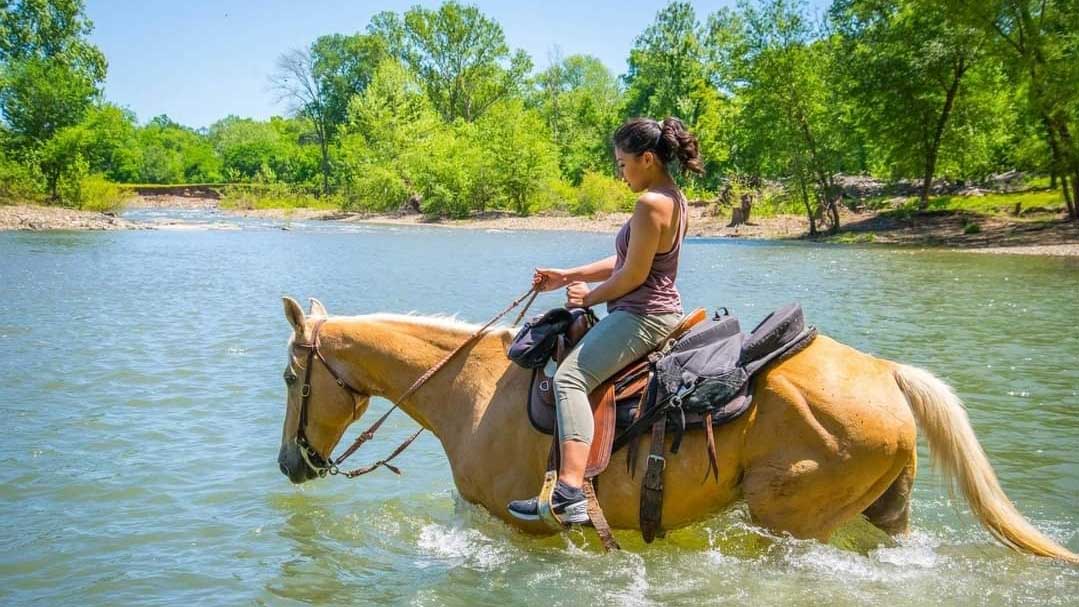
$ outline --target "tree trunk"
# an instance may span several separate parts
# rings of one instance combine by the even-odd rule
[[[807,215],[809,222],[809,236],[814,237],[818,234],[816,226],[815,215],[814,210],[809,200],[808,189],[803,176],[799,175],[798,179],[804,205],[806,209]]]
[[[1065,199],[1066,207],[1069,217],[1073,220],[1079,218],[1077,214],[1077,205],[1074,201],[1068,177],[1065,173],[1060,176],[1060,185]],[[1075,177],[1071,181],[1075,182]]]
[[[925,210],[928,205],[928,198],[934,174],[940,146],[946,124],[954,103],[962,77],[967,69],[964,58],[960,58],[955,68],[952,82],[947,92],[944,106],[938,119],[935,129],[933,138],[927,151],[926,164],[919,204],[919,210]]]
[[[325,124],[318,129],[322,159],[321,160],[321,169],[323,180],[323,194],[324,196],[329,194],[329,187],[328,182],[329,172],[328,149]]]

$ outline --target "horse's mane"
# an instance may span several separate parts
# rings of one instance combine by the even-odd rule
[[[366,320],[400,322],[409,324],[425,326],[461,334],[466,337],[478,330],[482,325],[459,320],[456,314],[438,314],[424,315],[413,311],[405,313],[395,313],[383,312],[351,317],[357,320]],[[487,329],[486,334],[506,334],[513,335],[517,328],[501,324],[496,324]]]

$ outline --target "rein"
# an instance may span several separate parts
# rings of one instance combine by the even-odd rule
[[[399,397],[395,400],[393,406],[366,430],[360,434],[344,452],[335,459],[331,455],[327,461],[310,444],[305,433],[308,406],[311,392],[310,378],[313,362],[316,357],[336,380],[337,384],[355,396],[366,394],[354,388],[335,371],[319,349],[319,332],[327,318],[318,319],[314,327],[311,342],[303,344],[294,344],[293,348],[307,348],[304,382],[301,387],[301,407],[296,441],[306,465],[322,477],[339,474],[351,479],[369,473],[380,467],[384,467],[396,474],[401,475],[400,469],[389,463],[407,448],[424,430],[423,426],[403,442],[386,457],[369,465],[347,471],[339,471],[339,466],[366,442],[371,439],[391,413],[395,411],[405,399],[414,393],[428,380],[466,347],[484,335],[487,329],[527,298],[529,299],[514,321],[514,326],[519,323],[539,293],[538,289],[533,287],[476,331],[460,345],[422,375]]]

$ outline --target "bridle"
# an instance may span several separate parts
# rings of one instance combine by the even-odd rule
[[[310,444],[305,432],[311,389],[311,372],[314,360],[318,359],[335,380],[337,384],[354,398],[370,395],[355,388],[336,372],[319,348],[319,332],[327,318],[318,318],[313,327],[311,340],[307,343],[293,344],[293,348],[307,349],[303,383],[301,387],[301,401],[298,427],[295,440],[305,464],[320,477],[339,474],[351,479],[366,474],[382,466],[396,474],[401,475],[400,469],[388,463],[403,452],[424,430],[423,426],[403,442],[388,456],[370,465],[348,471],[339,470],[340,464],[359,449],[364,443],[371,439],[391,413],[399,407],[399,403],[411,395],[457,354],[470,344],[485,334],[486,330],[527,297],[531,297],[513,324],[517,326],[540,291],[534,287],[516,299],[505,309],[476,331],[460,345],[422,375],[399,397],[393,401],[394,405],[370,427],[359,435],[349,447],[337,458],[321,456]],[[290,375],[294,381],[296,375]]]

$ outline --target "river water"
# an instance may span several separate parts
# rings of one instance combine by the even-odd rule
[[[128,216],[142,221],[180,220],[193,229],[107,232],[0,233],[0,362],[0,417],[8,434],[0,460],[0,605],[590,604],[668,605],[1065,605],[1079,602],[1079,568],[1014,554],[993,543],[931,469],[923,441],[913,508],[913,533],[892,546],[852,549],[852,535],[827,544],[771,536],[752,525],[742,507],[646,546],[634,534],[619,534],[627,551],[603,556],[581,531],[539,540],[522,535],[457,497],[439,442],[426,435],[399,459],[404,477],[381,471],[351,482],[330,479],[295,488],[275,465],[284,409],[283,367],[290,327],[283,315],[280,296],[319,297],[333,313],[404,312],[455,313],[462,319],[482,323],[525,289],[535,265],[569,266],[609,255],[612,235],[384,227],[227,219],[201,211],[140,211]],[[688,306],[729,307],[748,326],[788,300],[801,300],[810,322],[838,340],[876,355],[928,368],[957,389],[1007,493],[1036,525],[1074,551],[1079,551],[1079,314],[1079,260],[812,244],[690,239],[685,248],[680,286]],[[380,433],[371,452],[387,452],[416,427],[405,415],[394,415]],[[559,304],[556,294],[546,294],[535,303],[538,310]],[[369,416],[388,407],[376,398]]]

